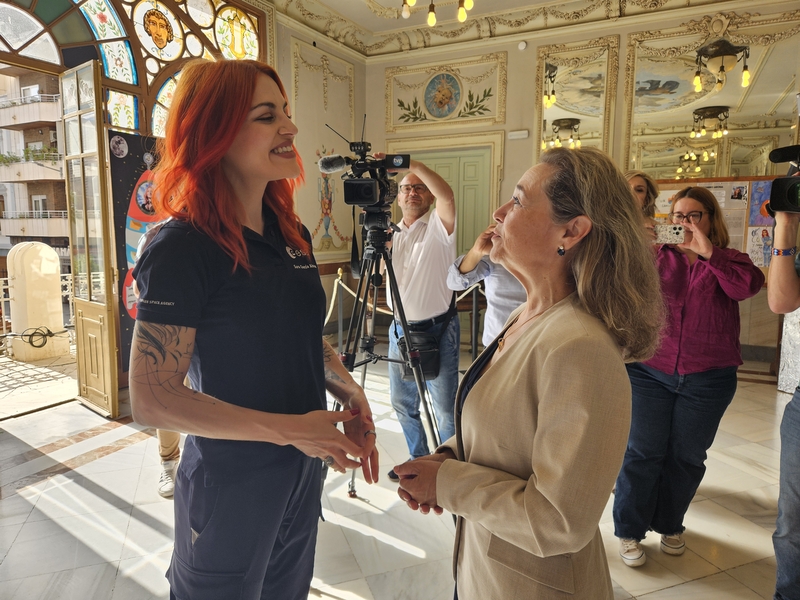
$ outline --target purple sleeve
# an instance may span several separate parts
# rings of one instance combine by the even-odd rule
[[[733,300],[741,301],[754,296],[760,291],[764,284],[765,278],[761,270],[755,266],[748,255],[731,248],[721,249],[715,247],[708,262],[709,270],[716,276],[723,291]]]

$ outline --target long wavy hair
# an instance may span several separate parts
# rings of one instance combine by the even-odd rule
[[[646,216],[651,218],[655,217],[656,202],[659,192],[658,186],[651,176],[644,172],[639,170],[628,170],[624,175],[628,182],[635,177],[639,177],[646,183],[646,195],[642,209]]]
[[[251,268],[242,229],[242,207],[221,167],[221,160],[230,148],[250,109],[258,75],[263,74],[275,80],[285,100],[286,92],[276,71],[267,64],[250,60],[222,60],[218,61],[194,60],[184,66],[169,112],[164,139],[159,139],[157,146],[159,161],[155,171],[154,205],[158,214],[189,222],[212,239],[232,258],[234,272],[239,265],[249,272]],[[301,173],[298,178],[269,181],[263,196],[263,202],[275,212],[283,237],[288,245],[305,253],[310,253],[310,244],[303,236],[300,221],[294,209],[294,191],[304,179],[302,163],[298,153]]]
[[[708,218],[711,223],[710,232],[708,238],[714,246],[721,248],[727,248],[730,241],[729,235],[722,211],[716,198],[712,192],[706,188],[689,186],[682,189],[673,196],[670,212],[674,212],[675,203],[679,200],[685,198],[690,198],[702,204],[706,214],[702,218]]]
[[[606,154],[594,148],[569,149],[555,148],[544,153],[540,160],[554,168],[542,188],[550,201],[553,222],[564,224],[579,215],[586,215],[592,223],[592,228],[573,250],[570,267],[578,295],[586,310],[604,322],[623,350],[623,357],[630,362],[649,359],[657,350],[665,313],[659,278],[651,245],[646,239],[640,210],[626,179]]]

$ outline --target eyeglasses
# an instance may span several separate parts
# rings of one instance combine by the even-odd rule
[[[404,194],[410,193],[412,189],[419,194],[428,191],[427,185],[421,184],[405,184],[399,186],[399,191]]]
[[[702,219],[703,215],[707,213],[699,211],[695,211],[687,214],[677,213],[669,213],[670,221],[674,224],[680,224],[686,221],[693,225],[699,223]]]

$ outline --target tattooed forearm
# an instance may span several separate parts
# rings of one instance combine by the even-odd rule
[[[137,321],[134,333],[134,340],[140,353],[146,356],[158,367],[178,367],[186,358],[190,358],[194,349],[194,343],[186,343],[184,335],[187,328],[183,327]]]
[[[330,369],[326,368],[324,371],[324,374],[326,382],[331,382],[340,383],[346,385],[346,383],[340,376]]]

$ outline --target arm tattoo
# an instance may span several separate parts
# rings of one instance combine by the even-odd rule
[[[131,376],[134,380],[147,386],[151,391],[153,396],[163,405],[161,398],[162,393],[176,394],[186,398],[207,401],[209,397],[187,388],[184,384],[184,374],[188,369],[188,365],[194,350],[194,341],[189,341],[188,328],[184,327],[137,321],[135,325],[133,343],[135,347],[134,360],[131,366]]]
[[[334,352],[331,346],[327,343],[323,341],[323,359],[326,364],[324,371],[324,375],[326,382],[332,382],[346,384],[344,380],[330,368],[328,368],[327,364],[334,360],[338,361],[339,359]]]

